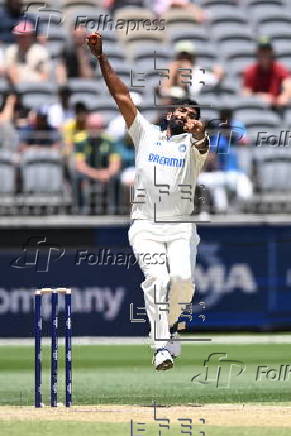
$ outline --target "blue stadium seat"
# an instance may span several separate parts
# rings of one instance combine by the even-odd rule
[[[291,35],[290,33],[290,38],[274,40],[273,43],[273,47],[276,54],[276,55],[285,54],[288,52],[290,53],[291,41]]]
[[[13,195],[16,190],[16,165],[17,159],[15,154],[7,150],[0,150],[0,194],[1,202],[2,204],[4,194],[8,194]]]
[[[23,191],[26,193],[61,193],[64,188],[64,178],[62,161],[62,156],[60,152],[56,150],[48,149],[30,148],[23,152],[21,159],[21,166],[23,185]]]
[[[138,73],[142,73],[147,72],[154,71],[155,62],[154,61],[154,55],[150,50],[147,55],[146,53],[137,56],[134,58],[133,63],[135,67],[133,72],[135,75],[137,81],[138,77]],[[165,68],[165,69],[169,67],[169,62],[171,61],[171,57],[169,52],[165,53],[165,52],[158,51],[156,55],[156,68]]]
[[[281,53],[277,55],[277,61],[281,62],[284,66],[290,70],[291,68],[291,59],[290,52],[286,51],[288,52]]]
[[[65,9],[78,7],[79,8],[83,8],[83,9],[87,7],[90,8],[96,8],[100,3],[96,0],[62,0],[62,7]]]
[[[223,44],[220,45],[221,49],[220,53],[220,59],[221,57],[224,61],[234,56],[239,53],[243,55],[244,56],[248,56],[248,55],[252,56],[256,51],[256,45],[255,41],[238,39],[227,39],[229,40],[224,40]]]
[[[103,87],[103,84],[99,84],[95,79],[85,79],[73,78],[75,79],[70,79],[68,82],[68,86],[69,86],[73,93],[82,93],[91,94],[95,95],[100,94]]]
[[[281,37],[279,38],[281,38],[286,35],[286,36],[290,35],[290,32],[291,20],[285,21],[286,20],[278,21],[273,20],[275,21],[269,21],[258,25],[258,34],[262,36],[267,36],[271,38]]]
[[[51,82],[19,82],[16,87],[17,91],[23,94],[34,93],[40,93],[48,95],[52,95],[55,94],[56,90],[56,84]]]
[[[168,27],[167,30],[168,37],[174,44],[182,40],[187,40],[192,42],[197,45],[201,46],[209,44],[210,39],[208,34],[205,28],[201,26],[189,27],[183,26],[182,29],[180,25],[178,28]]]
[[[204,10],[205,7],[207,9],[211,7],[220,6],[224,8],[224,9],[227,8],[231,7],[236,8],[238,7],[238,3],[237,0],[202,0],[201,5],[201,6]]]
[[[204,47],[200,50],[196,50],[196,65],[197,65],[201,68],[208,69],[212,69],[214,65],[218,63],[218,61],[217,52],[210,45],[208,48]]]
[[[246,96],[240,95],[238,95],[231,99],[232,108],[233,107],[236,111],[243,110],[241,111],[248,110],[263,111],[267,109],[268,108],[268,104],[262,100],[259,96],[254,95]]]
[[[285,113],[285,121],[288,129],[291,129],[291,107],[288,107]]]
[[[263,153],[257,153],[256,164],[257,181],[260,191],[278,193],[288,193],[290,196],[291,182],[290,174],[291,158],[290,150],[266,148]]]
[[[103,96],[98,96],[98,97],[91,100],[92,104],[92,105],[89,106],[91,110],[98,112],[101,114],[104,120],[105,124],[107,124],[112,118],[116,117],[119,113],[119,111],[114,100],[111,96],[107,96],[101,95]],[[90,103],[88,99],[89,105]]]
[[[49,95],[38,93],[35,93],[31,94],[27,94],[23,96],[23,105],[27,108],[29,108],[35,110],[40,107],[43,106],[49,106],[54,104],[57,103],[57,96],[55,95]]]
[[[182,26],[187,25],[191,25],[196,26],[197,22],[194,17],[187,9],[179,8],[172,8],[167,11],[164,14],[162,18],[166,20],[166,28],[171,25],[178,25]]]
[[[259,109],[243,108],[235,111],[236,118],[245,124],[246,128],[256,128],[258,129],[263,128],[270,129],[275,128],[279,125],[280,121],[279,116],[275,113],[271,111],[263,111]]]
[[[0,77],[0,93],[8,92],[9,90],[9,84],[7,80],[3,77]]]
[[[228,57],[226,61],[226,66],[227,64],[228,70],[232,76],[241,76],[246,68],[254,62],[256,58],[255,53],[249,52],[250,53],[246,53],[242,52],[244,53],[237,53]]]
[[[52,104],[56,102],[57,96],[57,85],[52,82],[21,82],[17,84],[16,89],[23,97],[23,102],[25,106],[34,109],[40,106]]]
[[[256,5],[246,10],[250,13],[249,14],[250,20],[254,23],[261,23],[265,21],[274,17],[282,17],[291,15],[287,8],[281,7],[277,5],[269,5],[265,3],[263,3],[259,5]]]
[[[211,28],[219,24],[224,24],[227,26],[228,23],[239,24],[248,24],[248,16],[243,12],[239,9],[230,10],[226,7],[225,9],[218,13],[214,16],[210,18],[210,22]]]

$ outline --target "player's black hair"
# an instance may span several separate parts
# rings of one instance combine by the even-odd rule
[[[80,102],[76,102],[75,107],[75,112],[76,114],[84,112],[88,112],[88,108],[85,103],[78,101]]]
[[[196,111],[196,118],[194,119],[198,120],[200,119],[201,113],[200,108],[196,100],[193,100],[186,98],[178,101],[180,102],[176,105],[179,106],[188,106],[193,107]]]

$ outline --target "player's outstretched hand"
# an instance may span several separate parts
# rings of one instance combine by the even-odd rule
[[[188,119],[185,128],[189,134],[190,132],[195,138],[200,139],[204,137],[205,133],[205,127],[204,125],[201,121],[197,120],[196,120]]]
[[[99,57],[102,55],[102,37],[100,33],[96,32],[86,37],[86,41],[87,45],[91,51],[91,52],[94,56]]]

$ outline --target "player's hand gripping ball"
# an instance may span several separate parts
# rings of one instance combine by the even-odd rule
[[[100,33],[96,32],[88,36],[86,39],[87,44],[91,52],[94,56],[99,57],[102,55],[102,37]]]
[[[188,119],[185,126],[186,131],[187,131],[192,134],[192,135],[198,139],[203,138],[205,134],[205,126],[200,120],[196,120]]]

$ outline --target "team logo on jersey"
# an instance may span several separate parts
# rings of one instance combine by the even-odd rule
[[[180,144],[178,150],[183,153],[184,152],[186,151],[186,144]]]

